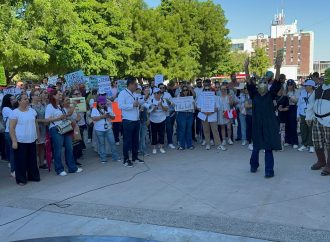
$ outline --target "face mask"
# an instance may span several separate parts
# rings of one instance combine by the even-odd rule
[[[263,83],[259,83],[258,86],[258,91],[261,95],[265,94],[268,90],[268,85],[266,83],[262,82]]]

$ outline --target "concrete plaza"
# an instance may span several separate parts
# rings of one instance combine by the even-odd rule
[[[330,241],[330,206],[327,206],[330,200],[330,177],[321,177],[319,171],[312,171],[308,168],[316,159],[315,155],[287,148],[284,152],[275,152],[275,177],[271,179],[264,179],[264,152],[260,153],[261,166],[256,174],[250,174],[249,169],[250,150],[237,143],[226,151],[217,151],[214,146],[209,152],[199,145],[192,151],[167,150],[167,154],[160,154],[144,157],[146,164],[137,164],[132,168],[124,167],[121,163],[109,161],[108,164],[101,164],[95,152],[89,147],[82,160],[84,172],[77,174],[70,174],[65,177],[56,176],[55,172],[41,171],[42,182],[38,183],[30,183],[22,187],[15,184],[9,173],[6,162],[0,162],[0,225],[28,214],[38,209],[42,209],[28,217],[0,227],[0,242],[42,237],[72,235],[100,235],[127,236],[162,241],[257,241],[261,240],[282,241]]]

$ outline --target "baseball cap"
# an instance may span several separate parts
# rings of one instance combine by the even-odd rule
[[[287,79],[287,84],[295,84],[295,81],[293,79],[289,79],[288,81]]]
[[[304,86],[310,86],[315,87],[315,82],[313,80],[309,79],[304,82]]]
[[[271,71],[267,71],[265,75],[267,77],[274,77],[274,73]]]

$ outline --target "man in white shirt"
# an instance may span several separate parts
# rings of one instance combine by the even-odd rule
[[[137,87],[137,83],[135,78],[128,78],[127,83],[127,88],[119,93],[118,100],[119,107],[122,111],[123,123],[123,145],[124,165],[128,167],[133,167],[132,162],[137,161],[140,163],[144,163],[144,161],[138,158],[139,138],[140,121],[139,118],[140,117],[139,112],[139,103],[138,99],[134,93]],[[132,152],[132,160],[133,161],[129,160],[129,153],[130,149]]]

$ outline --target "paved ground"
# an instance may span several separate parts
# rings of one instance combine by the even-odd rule
[[[182,151],[170,150],[164,155],[159,154],[145,157],[146,165],[138,164],[133,168],[127,168],[116,162],[105,164],[99,163],[95,153],[90,150],[81,162],[84,166],[84,172],[79,174],[71,174],[66,177],[60,177],[42,170],[42,181],[38,183],[30,183],[24,187],[16,186],[9,177],[6,163],[0,163],[0,225],[43,207],[41,211],[19,221],[0,227],[0,241],[4,241],[49,236],[72,235],[105,235],[128,236],[165,241],[257,241],[253,239],[284,241],[330,241],[329,201],[330,197],[329,177],[321,177],[319,172],[308,169],[315,160],[315,154],[301,153],[290,148],[283,152],[275,152],[276,165],[274,178],[266,180],[263,176],[263,162],[258,173],[254,174],[249,173],[249,161],[250,151],[236,143],[225,152],[219,152],[215,150],[206,151],[200,146],[193,151]],[[263,161],[263,152],[259,159]]]

